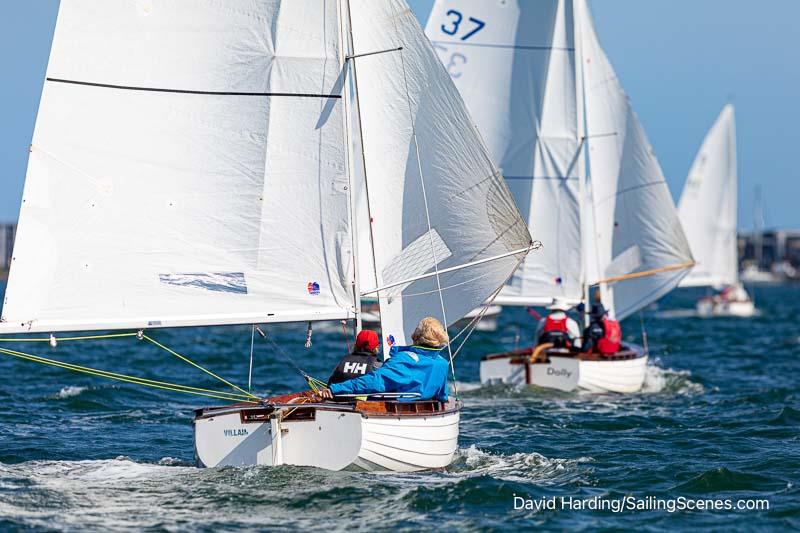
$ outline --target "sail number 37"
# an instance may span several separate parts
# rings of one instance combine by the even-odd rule
[[[441,31],[446,34],[452,36],[456,35],[460,31],[466,31],[466,33],[460,37],[460,41],[465,41],[480,31],[485,25],[484,21],[471,17],[466,19],[471,25],[465,24],[462,30],[462,23],[465,19],[463,14],[459,11],[452,9],[447,11],[446,15],[449,19],[446,23],[441,25]]]

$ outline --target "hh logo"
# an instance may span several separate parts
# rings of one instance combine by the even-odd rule
[[[387,341],[387,343],[390,347],[394,345],[396,341],[393,335],[389,335]]]
[[[314,281],[310,281],[307,285],[307,290],[310,295],[319,295],[320,293],[320,284]]]
[[[367,363],[345,362],[343,369],[344,373],[359,374],[365,374],[367,367]]]

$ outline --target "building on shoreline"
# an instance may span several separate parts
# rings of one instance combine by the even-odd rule
[[[0,224],[0,271],[9,269],[12,257],[13,246],[16,230],[16,224]]]

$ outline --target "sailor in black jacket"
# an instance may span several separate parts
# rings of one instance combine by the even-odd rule
[[[328,381],[328,385],[339,383],[363,376],[381,366],[378,357],[380,341],[375,331],[369,330],[362,330],[357,336],[355,345],[352,353],[345,356],[338,364]]]

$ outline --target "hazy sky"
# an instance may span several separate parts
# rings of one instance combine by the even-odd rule
[[[800,227],[800,173],[794,158],[800,150],[797,126],[800,122],[800,55],[796,42],[800,27],[800,0],[589,0],[599,37],[648,133],[675,196],[679,196],[685,176],[706,131],[729,98],[736,104],[740,172],[739,227],[752,227],[753,189],[759,183],[764,188],[767,226]],[[13,221],[17,218],[28,153],[59,0],[29,0],[17,2],[5,1],[0,22],[0,72],[4,73],[0,90],[0,221]],[[424,25],[433,0],[409,0],[412,7]]]

